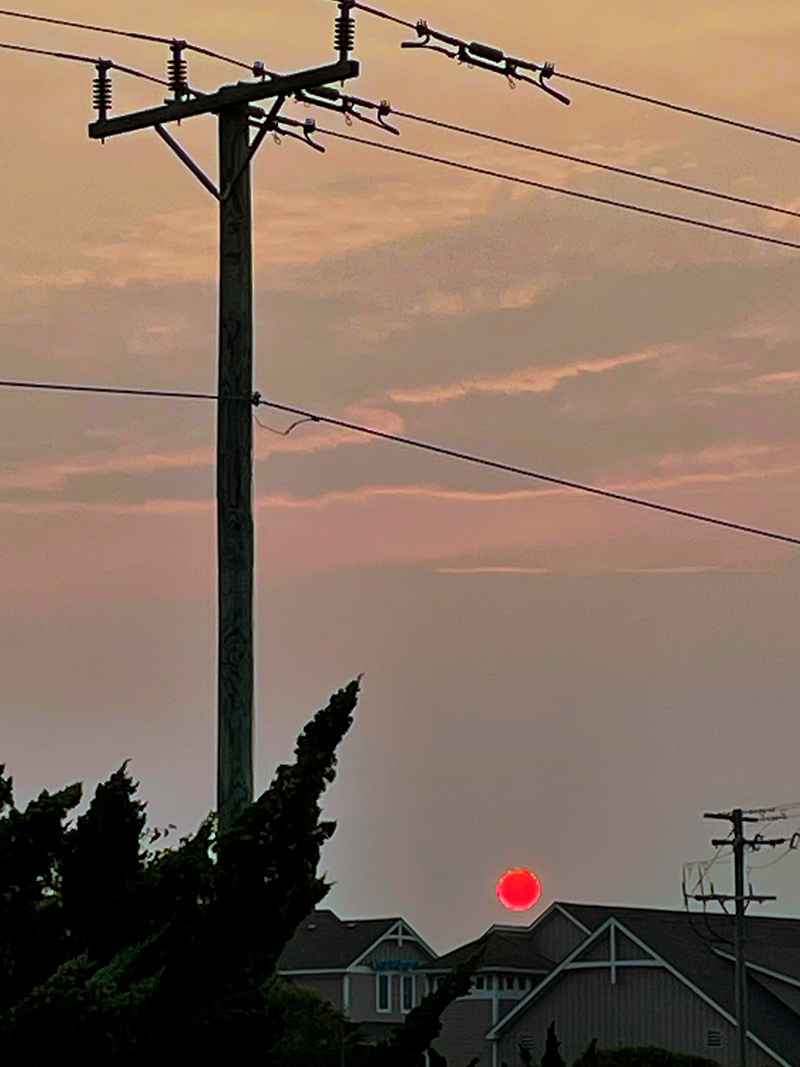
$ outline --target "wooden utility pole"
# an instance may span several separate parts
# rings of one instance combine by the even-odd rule
[[[118,134],[152,128],[220,204],[219,338],[217,456],[218,606],[218,693],[217,808],[220,830],[228,829],[241,809],[253,799],[254,663],[253,591],[254,587],[253,458],[252,424],[253,384],[253,300],[251,162],[267,132],[280,131],[303,140],[299,134],[281,128],[281,122],[303,127],[306,141],[314,123],[280,119],[280,110],[288,97],[358,76],[360,65],[349,57],[353,42],[352,0],[340,0],[335,39],[339,60],[331,65],[268,79],[262,64],[253,64],[254,80],[223,87],[211,94],[197,94],[188,86],[182,51],[185,41],[171,44],[170,86],[175,98],[145,111],[110,117],[110,63],[98,60],[94,100],[98,115],[89,128],[89,137],[102,141]],[[164,127],[200,114],[217,114],[219,127],[219,181],[217,186]],[[269,113],[255,104],[266,98],[274,102]],[[251,142],[251,126],[259,128]]]
[[[745,813],[741,808],[725,813],[705,813],[706,818],[729,821],[732,825],[732,836],[722,839],[711,839],[715,847],[731,846],[733,852],[734,868],[734,895],[717,893],[712,889],[711,893],[693,894],[692,899],[704,902],[714,901],[724,907],[730,901],[734,901],[734,949],[735,963],[734,986],[738,1052],[738,1067],[747,1067],[748,1013],[748,994],[746,960],[746,939],[745,916],[748,905],[778,899],[774,896],[753,894],[751,887],[746,893],[745,872],[745,857],[747,848],[774,847],[788,842],[786,838],[767,839],[758,834],[754,839],[746,839],[744,831],[745,822],[759,822],[757,817]]]
[[[253,303],[251,178],[248,157],[250,141],[249,112],[247,104],[235,104],[219,112],[219,187],[227,193],[220,206],[220,237],[217,468],[218,613],[218,744],[217,793],[220,830],[227,829],[238,811],[253,799],[253,711],[254,689],[253,604],[254,560],[252,398],[253,390]]]

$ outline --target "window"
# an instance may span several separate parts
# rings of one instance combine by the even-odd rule
[[[486,988],[489,990],[493,990],[494,986],[494,975],[489,975],[486,979]]]
[[[522,990],[526,989],[527,985],[527,981],[525,977],[518,977],[518,989]]]
[[[376,1006],[378,1012],[391,1012],[391,994],[390,975],[382,973],[376,976]]]
[[[514,987],[514,976],[506,976],[506,989],[511,991]]]
[[[722,1047],[722,1035],[720,1031],[714,1030],[709,1030],[707,1033],[707,1048],[717,1048]]]
[[[475,979],[475,988],[481,990],[485,989],[485,980],[484,976],[477,976]]]
[[[411,1011],[414,1006],[414,975],[403,975],[401,978],[401,1009],[404,1014]]]

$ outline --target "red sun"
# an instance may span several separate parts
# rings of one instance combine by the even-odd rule
[[[542,890],[541,884],[536,875],[526,868],[514,868],[505,872],[498,880],[496,886],[496,895],[498,899],[508,910],[517,911],[525,911],[534,906],[540,898]]]

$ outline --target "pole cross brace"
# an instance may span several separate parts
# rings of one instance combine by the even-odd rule
[[[213,181],[171,134],[157,123],[154,128],[159,137],[166,143],[175,154],[197,178],[200,182],[217,200],[221,200],[219,191]]]

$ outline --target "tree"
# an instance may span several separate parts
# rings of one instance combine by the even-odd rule
[[[580,1058],[576,1062],[575,1067],[599,1067],[598,1053],[597,1048],[598,1042],[598,1038],[593,1038],[590,1044]]]
[[[552,1021],[547,1030],[545,1048],[541,1063],[541,1067],[566,1067],[566,1063],[561,1056],[559,1052],[560,1042],[556,1036],[555,1027],[555,1023]]]
[[[71,827],[66,818],[82,797],[79,784],[52,795],[44,792],[21,813],[14,805],[12,782],[0,767],[0,1044],[7,1067],[33,1067],[62,1058],[124,1066],[169,1057],[203,1062],[247,1056],[248,1061],[278,1067],[338,1067],[343,1046],[351,1067],[417,1067],[441,1027],[441,1013],[453,999],[469,991],[471,971],[464,964],[407,1016],[406,1023],[378,1048],[364,1044],[355,1027],[330,1005],[276,977],[276,963],[298,925],[328,893],[330,885],[317,874],[321,850],[335,826],[323,820],[319,799],[335,775],[337,749],[352,724],[359,688],[358,679],[332,697],[301,733],[292,763],[279,767],[269,788],[242,813],[228,833],[219,837],[213,816],[175,848],[147,849],[145,807],[125,764],[98,788],[87,812]]]

